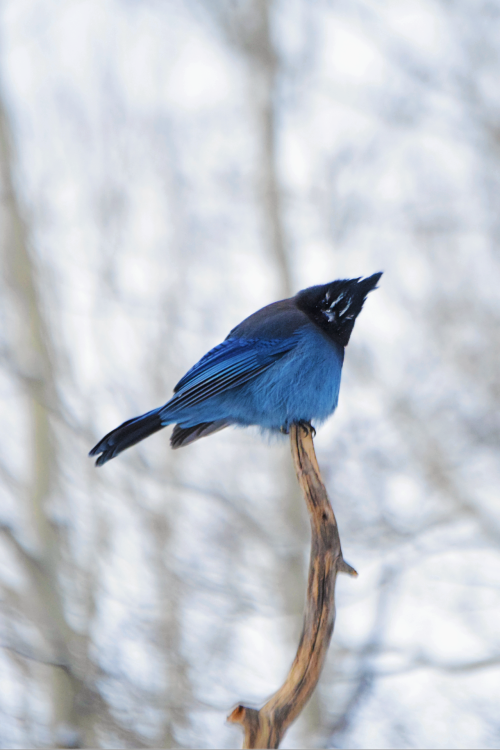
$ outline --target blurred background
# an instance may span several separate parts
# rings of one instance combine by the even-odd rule
[[[500,744],[499,361],[500,337],[500,0],[3,0],[0,9],[0,356],[0,478],[0,747],[239,747],[242,731],[224,720],[236,702],[259,705],[282,683],[293,658],[301,629],[309,548],[308,519],[295,481],[287,441],[265,442],[256,431],[227,430],[180,451],[170,452],[168,428],[97,471],[86,453],[101,436],[124,420],[166,402],[179,377],[238,322],[261,306],[313,284],[385,271],[378,291],[369,297],[347,350],[338,411],[315,438],[318,456],[339,522],[345,557],[361,575],[337,580],[337,622],[328,660],[314,698],[282,743],[287,748],[498,748]]]

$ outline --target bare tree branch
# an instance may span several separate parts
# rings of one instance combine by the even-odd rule
[[[288,676],[283,685],[259,711],[241,705],[235,708],[229,717],[229,722],[242,724],[245,731],[244,748],[277,748],[289,725],[298,717],[311,695],[318,681],[325,660],[334,626],[335,612],[334,590],[337,573],[341,571],[357,577],[356,571],[344,561],[336,520],[321,477],[315,454],[311,428],[300,425],[293,425],[290,431],[292,454],[297,477],[305,497],[311,524],[311,553],[304,624],[297,653]]]

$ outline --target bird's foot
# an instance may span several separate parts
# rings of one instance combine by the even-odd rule
[[[308,431],[310,431],[313,438],[316,436],[316,430],[313,425],[309,422],[305,420],[300,420],[297,424],[302,427]]]

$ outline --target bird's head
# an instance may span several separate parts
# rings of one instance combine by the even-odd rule
[[[311,287],[298,292],[295,298],[296,306],[308,315],[313,322],[344,346],[347,345],[354,326],[355,320],[360,313],[368,293],[374,289],[383,273],[379,272],[367,278],[346,279],[334,281],[328,284]]]

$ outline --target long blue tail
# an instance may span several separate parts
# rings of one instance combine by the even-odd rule
[[[160,415],[161,408],[160,408],[125,422],[110,432],[93,447],[89,454],[91,456],[98,456],[96,462],[96,466],[101,466],[108,461],[113,458],[123,451],[139,442],[163,428],[166,425],[162,423]]]

